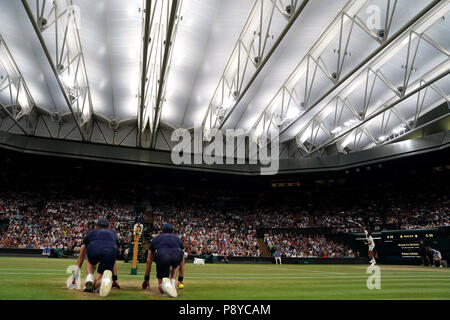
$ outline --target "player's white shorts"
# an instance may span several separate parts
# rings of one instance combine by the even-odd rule
[[[375,247],[375,245],[372,245],[368,247],[369,249],[369,251],[373,251]]]
[[[443,259],[442,258],[441,253],[439,253],[435,255],[434,254],[433,258],[435,261]]]

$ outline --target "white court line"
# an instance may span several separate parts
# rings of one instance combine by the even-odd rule
[[[0,268],[0,271],[4,270],[23,271],[40,271],[44,272],[49,271],[64,272],[60,269],[52,269],[32,268]],[[268,274],[266,273],[208,273],[208,275],[243,275],[241,276],[250,275],[259,275],[264,276]],[[326,273],[341,274],[341,273],[333,272],[322,271],[310,270],[311,271],[306,270],[302,270],[288,269],[286,268],[281,270],[296,271],[302,271],[315,272]],[[270,275],[274,275],[285,276],[290,275],[295,276],[298,274],[296,273],[270,273]],[[189,274],[202,274],[204,273],[198,272],[189,272]],[[140,273],[137,274],[141,275],[140,274],[144,275],[144,272]],[[350,274],[348,273],[342,273],[343,274]]]
[[[278,269],[290,271],[300,271],[316,273],[321,273],[338,274],[347,275],[351,273],[342,272],[338,272],[328,271],[318,270],[302,269],[284,268],[276,266],[260,266],[263,267],[269,268],[272,270]]]
[[[299,273],[272,273],[268,274],[264,273],[208,273],[209,276],[267,276],[265,277],[274,276],[297,276]],[[352,275],[355,273],[350,273],[327,271],[323,271],[306,269],[302,269],[282,268],[274,266],[260,266],[261,268],[264,267],[273,270],[301,271],[303,272],[336,274],[337,275],[343,275],[342,278],[345,278],[344,275]],[[6,270],[19,271],[41,271],[41,273],[23,273],[26,274],[47,274],[51,275],[53,271],[54,272],[68,274],[61,269],[54,269],[32,268],[0,268],[0,271]],[[438,268],[433,269],[424,270],[415,269],[405,270],[409,273],[418,274],[425,276],[428,276],[422,273],[425,271],[430,271],[441,276],[445,276],[447,272],[444,270],[436,269]],[[386,270],[380,267],[382,272],[387,273],[391,275],[404,275],[404,273],[396,270]],[[190,275],[203,275],[203,273],[199,272],[189,272]],[[355,268],[355,270],[365,270],[365,268]],[[138,272],[138,275],[143,275],[143,272]],[[128,276],[126,275],[119,275],[122,276]],[[2,273],[5,274],[10,274],[8,273]]]
[[[325,271],[306,269],[301,269],[285,268],[274,266],[260,265],[259,268],[267,268],[273,270],[278,270],[295,271],[293,272],[299,271],[317,273],[321,273],[340,274],[347,275],[352,273]],[[31,271],[61,271],[61,269],[53,269],[33,268],[0,268],[0,272],[2,270],[10,270]],[[239,275],[265,275],[265,273],[207,273],[210,275],[226,275],[230,274]],[[279,274],[275,274],[278,275],[289,275],[285,273],[281,273]],[[191,274],[195,274],[198,272],[188,272]],[[290,274],[293,275],[297,275],[295,274]],[[200,274],[202,273],[197,273]]]
[[[235,279],[260,280],[293,279],[331,279],[335,280],[344,279],[365,279],[368,277],[365,275],[341,276],[338,277],[334,276],[296,276],[274,277],[270,276],[256,277],[247,277],[225,276],[189,276],[190,279]],[[382,278],[390,278],[394,279],[401,278],[408,278],[424,280],[435,280],[442,281],[442,275],[436,275],[428,275],[427,277],[410,275],[398,276],[382,276]],[[16,272],[10,272],[6,273],[0,273],[0,276],[5,275],[52,275],[57,276],[68,275],[64,272],[58,273],[54,273]],[[127,277],[136,278],[138,275],[120,275],[120,277]],[[450,277],[446,279],[450,281]]]
[[[54,269],[38,268],[0,268],[0,272],[2,270],[12,270],[29,271],[51,271],[62,272],[62,270],[63,268],[58,269]]]

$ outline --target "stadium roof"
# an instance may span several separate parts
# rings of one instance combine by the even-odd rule
[[[347,153],[378,147],[405,137],[431,124],[449,119],[450,71],[450,1],[446,0],[205,0],[103,0],[99,1],[83,0],[5,0],[0,2],[0,130],[17,134],[161,150],[171,150],[170,133],[175,129],[201,127],[207,134],[212,128],[254,130],[253,138],[278,130],[283,145],[280,149],[283,158],[301,158],[327,154]]]

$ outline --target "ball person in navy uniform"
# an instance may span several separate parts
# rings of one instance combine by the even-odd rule
[[[172,297],[177,297],[177,291],[175,287],[175,278],[178,272],[178,268],[182,262],[184,253],[183,252],[183,244],[181,238],[174,234],[173,235],[174,229],[173,225],[169,223],[165,223],[162,228],[163,233],[155,237],[151,242],[147,258],[146,268],[144,281],[142,284],[142,289],[149,289],[149,278],[153,259],[155,259],[158,283],[158,288],[161,293],[166,293]]]
[[[109,228],[110,224],[108,220],[104,218],[98,219],[98,221],[94,230],[90,231],[84,238],[83,243],[86,249],[87,261],[86,267],[88,275],[85,280],[85,284],[83,290],[86,292],[90,292],[94,291],[100,293],[100,296],[107,296],[109,293],[113,284],[113,280],[112,270],[114,270],[116,263],[118,247],[117,248],[118,239],[116,234],[113,230]],[[97,275],[94,280],[94,273],[97,268]]]

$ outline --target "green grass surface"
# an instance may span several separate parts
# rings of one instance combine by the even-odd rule
[[[366,286],[366,266],[360,265],[290,265],[214,264],[200,265],[186,264],[185,288],[179,291],[179,299],[368,299],[450,299],[450,269],[431,268],[410,266],[381,266],[381,290],[369,290]],[[137,276],[130,276],[131,263],[119,262],[119,281],[123,289],[113,289],[108,297],[102,298],[95,294],[65,289],[65,281],[69,275],[65,273],[66,267],[73,264],[75,260],[65,259],[0,257],[0,299],[137,299],[170,299],[157,291],[154,266],[152,271],[150,291],[144,291],[140,289],[143,278],[144,265],[139,265]],[[83,267],[82,280],[86,273]]]

